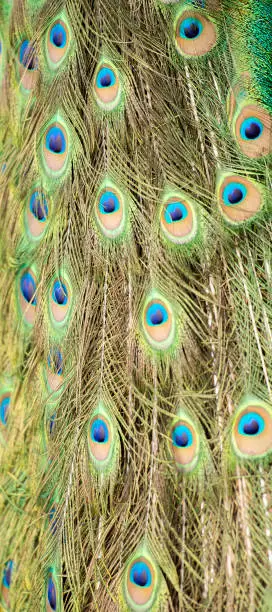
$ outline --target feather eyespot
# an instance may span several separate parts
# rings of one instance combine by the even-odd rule
[[[38,61],[33,47],[28,40],[24,40],[21,44],[20,46],[19,53],[19,60],[22,65],[29,70],[36,70],[38,67]]]
[[[53,69],[57,69],[64,60],[67,55],[69,49],[70,43],[70,32],[67,24],[63,20],[59,19],[53,23],[50,27],[48,31],[47,38],[47,45],[46,49],[48,62]]]
[[[67,165],[69,156],[69,146],[68,133],[64,126],[58,121],[53,121],[46,129],[42,139],[42,152],[45,169],[49,175],[58,177],[63,174]]]
[[[153,327],[167,323],[167,322],[169,318],[168,313],[166,309],[163,305],[158,302],[155,302],[151,304],[147,310],[146,316],[147,324],[152,327]]]
[[[226,220],[233,225],[237,225],[254,218],[261,210],[264,204],[264,197],[261,186],[253,180],[243,177],[226,173],[219,179],[217,187],[218,201],[220,211]]]
[[[121,96],[121,90],[120,79],[118,74],[116,68],[108,63],[101,63],[96,72],[94,80],[94,93],[96,100],[98,104],[102,109],[109,110],[113,110],[118,104],[120,100]]]
[[[24,90],[28,91],[32,90],[35,86],[37,82],[39,74],[38,71],[38,59],[36,54],[35,49],[29,40],[24,40],[20,45],[18,52],[19,72],[20,82]]]
[[[271,117],[267,111],[258,105],[244,99],[242,102],[238,102],[237,104],[232,123],[233,130],[235,138],[242,152],[248,157],[253,159],[268,155],[272,149],[272,121]]]
[[[9,560],[5,565],[3,579],[3,584],[6,588],[10,588],[12,580],[12,573],[14,565],[14,562],[11,560]]]
[[[59,281],[55,281],[53,287],[52,293],[52,297],[55,303],[59,305],[66,305],[68,300],[67,292],[67,288],[65,284],[63,282]]]
[[[98,461],[104,461],[108,456],[110,452],[111,442],[111,433],[110,426],[106,418],[98,415],[93,418],[90,425],[90,449],[94,456]]]
[[[159,350],[164,350],[170,347],[174,341],[175,329],[174,317],[170,304],[163,299],[154,296],[154,298],[148,299],[142,313],[142,326],[143,332],[147,341],[152,348]]]
[[[131,556],[126,565],[121,585],[121,592],[122,608],[131,610],[135,612],[145,612],[148,610],[159,609],[165,600],[167,591],[167,587],[159,566],[151,554],[144,539]]]
[[[50,297],[50,302],[49,306],[50,316],[53,324],[59,326],[65,324],[70,309],[71,303],[71,290],[69,285],[66,279],[58,278],[54,280],[51,288]]]
[[[34,279],[30,272],[27,271],[22,275],[21,280],[21,292],[24,298],[28,303],[32,303],[34,305],[38,304],[35,296],[36,288],[36,284]]]
[[[197,38],[201,34],[203,30],[203,26],[200,20],[194,17],[188,17],[187,19],[183,19],[180,24],[179,33],[182,38],[189,39],[193,39]]]
[[[57,154],[64,154],[66,150],[66,141],[64,132],[61,126],[56,126],[49,127],[49,129],[46,135],[46,149],[52,153]]]
[[[179,16],[175,25],[175,42],[177,51],[181,54],[187,57],[198,57],[204,55],[212,49],[217,42],[217,30],[214,23],[200,12],[196,10],[189,10],[185,9]]]
[[[195,467],[198,461],[199,451],[199,436],[195,428],[191,422],[182,419],[174,423],[171,431],[170,446],[170,450],[177,468],[186,472],[192,471]]]
[[[32,194],[30,201],[30,208],[31,212],[36,219],[41,222],[45,222],[47,218],[48,214],[48,208],[47,201],[43,193],[41,194],[37,191]]]
[[[63,375],[64,369],[63,356],[61,352],[58,348],[54,348],[50,350],[47,359],[47,370],[46,374],[47,382],[50,390],[55,391],[59,389],[63,383]]]
[[[29,267],[28,269],[24,269],[19,278],[19,304],[20,310],[25,322],[30,325],[34,324],[36,314],[37,298],[37,284],[36,277],[33,271]]]
[[[196,212],[193,205],[188,198],[181,197],[181,195],[177,194],[166,198],[163,204],[160,216],[160,220],[161,228],[165,236],[172,242],[179,244],[187,244],[192,241],[196,234],[198,229]]]
[[[55,583],[55,579],[52,570],[49,570],[48,574],[47,585],[46,609],[49,612],[56,611],[57,609],[57,588]]]
[[[96,472],[108,475],[116,470],[116,466],[119,454],[119,438],[116,425],[112,415],[103,403],[100,403],[93,413],[88,424],[88,431],[87,435],[88,443],[88,447],[91,463]]]
[[[124,229],[126,220],[124,200],[121,192],[108,181],[104,181],[109,185],[103,187],[99,192],[96,200],[95,213],[96,220],[101,231],[107,238],[116,238],[121,235]]]
[[[126,604],[126,608],[135,612],[143,612],[160,607],[160,603],[163,601],[167,591],[165,582],[163,578],[159,567],[147,548],[145,542],[143,542],[137,549],[131,557],[126,566],[122,582],[122,601],[124,609]]]
[[[129,565],[127,573],[127,591],[133,603],[141,607],[148,603],[151,600],[154,589],[155,575],[154,569],[149,561],[144,557],[142,556],[137,558]]]
[[[101,196],[99,202],[99,210],[101,214],[105,214],[107,215],[116,212],[120,209],[120,204],[118,198],[116,194],[110,191],[105,191]]]
[[[6,426],[8,421],[8,415],[10,407],[11,397],[10,398],[10,393],[3,393],[0,398],[0,423],[4,426]]]
[[[5,564],[2,581],[1,594],[1,598],[5,605],[8,610],[10,607],[10,602],[9,591],[11,586],[12,580],[12,576],[14,568],[14,563],[11,559],[5,563]]]
[[[272,410],[268,405],[257,398],[252,397],[250,398],[245,398],[241,403],[238,408],[232,424],[231,437],[232,445],[236,454],[242,458],[258,458],[265,457],[268,453],[272,451]]]
[[[49,211],[49,207],[48,200],[45,194],[37,189],[35,189],[32,193],[30,197],[27,201],[25,222],[26,224],[26,228],[32,239],[39,239],[45,231],[48,219]]]

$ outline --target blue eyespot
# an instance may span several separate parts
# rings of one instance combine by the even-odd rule
[[[225,205],[229,206],[237,204],[243,201],[246,196],[247,192],[247,189],[245,185],[241,183],[231,182],[224,188],[223,195],[223,200]]]
[[[53,416],[52,414],[49,420],[49,430],[50,436],[52,435],[55,425],[56,412],[55,414],[54,412]]]
[[[152,326],[156,326],[167,322],[168,318],[168,314],[166,309],[162,304],[158,303],[154,303],[152,304],[151,304],[147,311],[146,316],[148,325]]]
[[[26,301],[31,304],[36,306],[37,302],[37,299],[35,295],[34,295],[36,291],[36,284],[34,279],[30,272],[26,272],[21,276],[20,286],[22,294]]]
[[[172,434],[172,442],[174,446],[187,448],[191,446],[193,442],[193,438],[192,433],[188,427],[184,425],[178,425],[173,429]]]
[[[62,306],[66,305],[68,300],[68,291],[66,286],[63,282],[57,281],[55,281],[53,287],[52,293],[52,297],[55,303]]]
[[[265,422],[261,415],[255,412],[250,412],[243,415],[239,422],[238,427],[238,433],[242,435],[251,436],[257,435],[261,434],[264,430],[265,426]]]
[[[36,191],[31,195],[30,202],[30,209],[31,213],[35,216],[37,220],[42,222],[46,221],[48,214],[48,208],[47,201],[43,193],[41,193],[37,191]]]
[[[20,47],[19,54],[19,60],[22,65],[29,70],[36,70],[38,66],[38,61],[33,48],[30,44],[28,40],[24,40],[26,41],[23,41]]]
[[[47,595],[48,601],[50,605],[51,609],[55,611],[57,607],[57,603],[56,590],[54,582],[50,573],[49,576],[47,588]]]
[[[8,412],[10,404],[10,397],[6,395],[1,399],[0,408],[0,422],[4,425],[6,426],[8,418]]]
[[[55,46],[61,49],[61,48],[65,47],[67,38],[65,28],[60,23],[56,23],[52,28],[50,32],[50,42]]]
[[[138,561],[133,564],[130,570],[130,575],[129,573],[130,581],[139,587],[144,587],[142,588],[150,587],[152,580],[151,572],[147,564],[143,562]]]
[[[96,418],[98,419],[94,420],[91,426],[91,437],[94,442],[101,443],[107,443],[109,438],[109,434],[107,425],[105,423],[102,419]]]
[[[96,79],[96,84],[98,88],[106,88],[114,85],[116,81],[116,77],[112,69],[107,67],[102,67],[98,72]]]
[[[178,201],[176,202],[172,202],[167,205],[164,212],[164,217],[167,223],[171,223],[185,219],[188,215],[188,213],[187,209],[183,203]]]
[[[12,573],[14,566],[14,562],[11,560],[9,560],[5,565],[2,583],[4,587],[8,588],[9,590],[12,580]]]
[[[260,137],[263,131],[263,124],[258,118],[254,117],[249,117],[242,122],[240,129],[240,133],[241,137],[245,140],[255,140]]]
[[[48,366],[53,373],[58,375],[62,375],[63,371],[63,358],[61,353],[59,350],[55,350],[50,352],[47,359]]]
[[[108,214],[119,211],[120,205],[118,198],[114,193],[110,191],[105,191],[100,198],[99,203],[99,211],[103,214]]]
[[[65,136],[62,130],[58,127],[51,127],[48,131],[46,135],[46,147],[49,151],[54,153],[57,154],[62,154],[65,152],[66,148],[66,143]]]
[[[181,38],[190,39],[194,39],[198,37],[201,33],[203,30],[203,26],[200,20],[196,18],[190,17],[189,17],[185,19],[180,23],[179,34]]]

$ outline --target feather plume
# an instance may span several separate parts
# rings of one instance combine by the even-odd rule
[[[0,602],[3,610],[88,611],[143,611],[271,610],[272,576],[271,468],[272,454],[272,418],[271,359],[272,337],[271,204],[271,157],[272,137],[270,0],[132,0],[113,4],[111,0],[2,0],[0,11],[0,237],[1,352],[0,357]]]

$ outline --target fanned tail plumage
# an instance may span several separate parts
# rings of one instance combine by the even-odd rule
[[[272,345],[271,198],[272,107],[271,92],[271,0],[130,0],[113,4],[112,0],[2,0],[0,6],[0,293],[1,297],[0,414],[0,605],[4,610],[85,611],[183,611],[214,610],[264,612],[272,610],[272,537],[271,504],[272,413],[271,350]]]

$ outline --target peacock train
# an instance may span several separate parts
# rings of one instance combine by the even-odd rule
[[[272,210],[271,187],[272,129],[272,0],[0,0],[0,607],[2,611],[83,612],[272,612]]]

